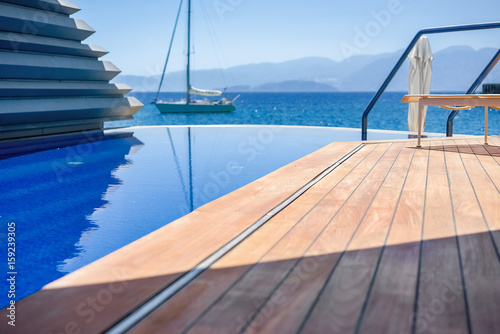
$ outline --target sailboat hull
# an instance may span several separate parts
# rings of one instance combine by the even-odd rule
[[[211,113],[226,112],[230,112],[235,110],[234,104],[197,104],[189,103],[191,104],[181,103],[177,103],[157,102],[155,104],[158,109],[161,113]]]

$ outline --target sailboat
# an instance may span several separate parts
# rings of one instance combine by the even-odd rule
[[[157,99],[165,76],[166,69],[172,46],[174,37],[182,6],[183,0],[181,0],[167,56],[162,76],[154,103],[161,113],[189,113],[212,112],[230,112],[235,110],[234,102],[239,96],[232,100],[226,96],[217,101],[210,100],[206,99],[202,100],[192,98],[191,95],[210,96],[221,96],[223,92],[215,90],[210,90],[198,89],[191,86],[190,75],[191,37],[191,0],[188,0],[188,9],[187,13],[188,17],[187,22],[187,51],[186,80],[187,84],[186,89],[186,99],[172,102],[165,102]]]

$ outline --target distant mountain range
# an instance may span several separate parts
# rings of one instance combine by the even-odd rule
[[[313,81],[295,80],[287,80],[289,81],[267,83],[262,85],[252,86],[246,85],[232,86],[228,88],[229,91],[240,92],[334,92],[339,90],[328,84]]]
[[[355,56],[340,62],[321,57],[310,57],[278,63],[262,63],[237,66],[226,69],[216,69],[192,71],[192,84],[196,87],[206,89],[220,89],[226,86],[228,91],[249,92],[293,92],[372,91],[376,91],[387,76],[403,52],[399,51],[394,53],[382,54],[370,56]],[[431,90],[435,92],[463,92],[469,87],[496,52],[494,48],[487,48],[476,50],[466,46],[456,46],[434,53],[433,76]],[[161,75],[148,77],[125,75],[119,75],[115,81],[126,83],[138,91],[157,91]],[[178,71],[166,74],[162,91],[185,91],[185,72]],[[407,91],[408,64],[407,60],[387,89],[391,91]],[[500,83],[500,70],[498,66],[489,76]]]

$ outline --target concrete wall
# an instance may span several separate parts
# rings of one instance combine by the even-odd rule
[[[109,62],[98,60],[108,52],[100,47],[81,43],[88,37],[94,33],[93,29],[83,21],[71,18],[71,15],[80,10],[77,6],[66,0],[0,0],[0,139],[23,138],[51,134],[102,129],[104,121],[131,119],[136,112],[143,106],[137,99],[123,96],[132,89],[125,84],[113,84],[109,82],[120,73],[119,69]]]

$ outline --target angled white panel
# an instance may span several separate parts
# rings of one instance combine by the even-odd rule
[[[75,97],[75,98],[11,99],[0,99],[0,131],[4,126],[16,124],[50,122],[82,119],[115,118],[133,115],[143,106],[137,99],[129,97],[127,98],[113,98]]]
[[[32,8],[39,9],[47,11],[69,15],[73,14],[80,10],[76,5],[68,1],[64,0],[3,0],[3,2]]]
[[[0,30],[9,31],[32,35],[37,35],[67,39],[81,41],[92,35],[95,31],[83,21],[70,18],[69,16],[26,7],[3,3],[0,3]]]
[[[18,51],[36,52],[41,53],[65,55],[96,58],[102,57],[108,53],[103,47],[83,44],[78,41],[68,40],[32,35],[9,32],[4,32],[0,31],[0,49]]]
[[[47,55],[41,55],[30,53],[10,52],[0,51],[0,75],[5,79],[67,80],[98,80],[109,81],[119,74],[120,70],[110,62],[102,62],[89,59],[63,56]]]
[[[6,80],[0,80],[0,97],[55,97],[78,96],[121,96],[126,94],[132,90],[127,84],[114,84],[100,81],[94,82],[80,82],[42,81],[28,81]]]

